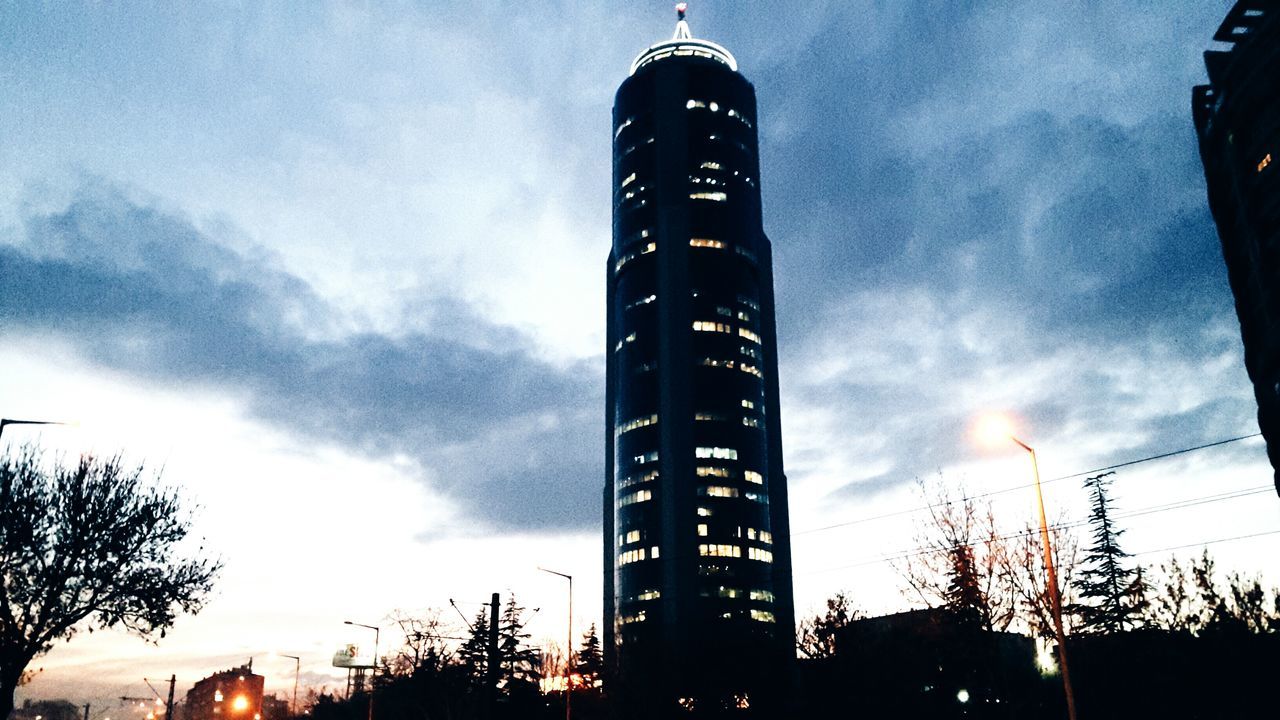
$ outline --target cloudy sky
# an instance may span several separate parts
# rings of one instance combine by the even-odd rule
[[[333,682],[328,660],[339,643],[369,641],[341,622],[385,623],[388,612],[458,605],[472,615],[491,591],[512,592],[536,612],[530,628],[540,642],[564,634],[565,585],[538,564],[575,575],[577,627],[599,620],[605,277],[610,228],[610,104],[633,56],[674,29],[670,2],[219,4],[6,3],[0,6],[0,416],[78,420],[78,428],[9,429],[5,443],[35,440],[64,453],[123,451],[159,470],[201,507],[196,529],[227,563],[216,598],[156,646],[107,632],[78,638],[38,662],[45,670],[19,697],[146,695],[140,678],[179,675],[179,693],[204,674],[253,657],[273,690],[291,686],[293,665],[271,651],[303,655],[303,682]],[[920,505],[916,477],[985,493],[1027,482],[1029,467],[1016,448],[979,449],[967,432],[983,410],[1010,411],[1051,478],[1257,432],[1231,298],[1204,189],[1190,117],[1190,86],[1203,81],[1202,55],[1230,0],[1038,6],[1030,3],[701,2],[690,8],[694,33],[730,47],[758,91],[765,222],[775,253],[785,453],[792,497],[798,610],[805,612],[841,588],[872,613],[907,607],[886,556],[915,546],[915,514],[851,523]],[[1172,547],[1280,530],[1265,452],[1256,438],[1135,466],[1116,475],[1116,504],[1133,513],[1125,543],[1141,562],[1160,562]],[[1276,534],[1213,544],[1222,566],[1280,580]],[[1075,478],[1046,487],[1051,514],[1082,517],[1084,496]],[[1033,516],[1026,491],[992,496],[1009,530]],[[1144,511],[1236,491],[1250,494],[1174,510]],[[94,718],[129,712],[103,703]]]

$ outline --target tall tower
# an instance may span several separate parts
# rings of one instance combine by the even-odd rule
[[[741,709],[743,716],[780,717],[777,704],[786,696],[795,649],[787,493],[782,460],[771,247],[762,227],[755,95],[730,52],[713,42],[691,38],[681,2],[675,36],[640,53],[617,92],[613,113],[613,243],[608,262],[607,465],[604,496],[605,648],[623,706],[643,717],[702,716]]]
[[[1280,493],[1280,79],[1280,4],[1273,0],[1238,0],[1212,38],[1231,47],[1204,53],[1210,83],[1193,89],[1193,112],[1208,189],[1209,206],[1216,222],[1241,327],[1245,366],[1254,388],[1260,430],[1264,436]]]

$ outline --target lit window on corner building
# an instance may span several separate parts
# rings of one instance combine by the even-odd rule
[[[703,486],[698,488],[698,495],[710,497],[729,498],[735,498],[739,497],[739,489],[727,486]]]
[[[690,246],[697,247],[719,249],[723,249],[727,246],[724,242],[717,240],[701,238],[692,238],[690,241]]]
[[[712,447],[697,447],[695,450],[695,457],[702,459],[710,458],[735,460],[739,459],[737,450],[732,448]]]
[[[707,200],[719,202],[723,202],[727,200],[727,194],[724,192],[715,191],[717,192],[698,192],[689,194],[689,198],[695,200]]]

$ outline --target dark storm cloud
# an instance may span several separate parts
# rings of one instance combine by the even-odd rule
[[[255,415],[318,438],[355,445],[372,454],[404,453],[420,461],[436,477],[435,484],[487,523],[516,528],[563,528],[591,526],[596,514],[564,511],[595,504],[601,471],[598,369],[588,365],[561,370],[534,360],[513,331],[489,325],[454,302],[441,308],[451,334],[463,323],[477,338],[508,341],[500,350],[482,349],[453,339],[417,333],[393,337],[369,331],[344,332],[342,312],[319,299],[303,280],[227,249],[179,217],[130,201],[118,192],[100,185],[83,190],[65,210],[28,217],[24,243],[0,247],[0,319],[7,330],[45,332],[72,338],[86,357],[99,364],[177,386],[204,385],[244,396]]]

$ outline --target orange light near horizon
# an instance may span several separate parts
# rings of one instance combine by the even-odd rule
[[[997,413],[989,413],[979,418],[974,428],[974,435],[979,443],[987,447],[998,447],[1009,443],[1014,436],[1014,427],[1012,421],[1005,415]]]

